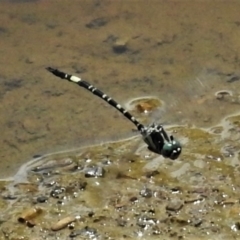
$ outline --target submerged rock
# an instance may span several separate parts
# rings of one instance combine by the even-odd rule
[[[114,43],[112,47],[114,52],[119,54],[120,53],[124,53],[127,49],[127,44],[128,40],[126,39],[117,39]]]
[[[105,173],[105,171],[103,167],[97,166],[90,166],[92,167],[88,167],[84,170],[85,174],[85,177],[89,178],[94,177],[104,177]]]

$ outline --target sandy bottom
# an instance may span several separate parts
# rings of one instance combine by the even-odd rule
[[[2,197],[0,202],[1,212],[1,228],[3,235],[1,239],[20,239],[37,237],[41,239],[79,239],[172,239],[237,239],[239,235],[239,215],[240,211],[239,194],[240,187],[239,170],[239,155],[240,151],[239,140],[240,115],[234,115],[223,119],[220,124],[208,129],[203,129],[192,127],[173,127],[166,130],[175,135],[183,143],[184,150],[178,160],[172,161],[161,156],[151,153],[137,136],[122,141],[105,143],[71,151],[54,153],[36,158],[23,165],[14,177],[1,181]]]

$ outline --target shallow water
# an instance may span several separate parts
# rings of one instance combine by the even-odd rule
[[[184,150],[179,160],[171,161],[150,152],[137,136],[117,142],[111,142],[66,152],[60,152],[36,158],[22,166],[13,178],[1,182],[1,197],[0,201],[2,238],[15,239],[32,238],[36,236],[45,239],[99,239],[170,239],[237,239],[240,233],[239,228],[239,157],[240,147],[238,143],[240,138],[239,130],[240,115],[238,114],[223,119],[219,125],[206,129],[185,126],[168,128],[168,132],[176,133],[184,146]]]
[[[235,110],[236,106],[226,107],[217,101],[213,101],[211,107],[205,101],[200,112],[194,115],[192,110],[196,108],[196,102],[190,100],[194,95],[191,88],[195,88],[196,94],[203,93],[202,88],[196,91],[196,79],[204,81],[207,86],[213,80],[216,90],[222,89],[228,78],[238,79],[238,62],[237,51],[239,47],[238,34],[239,30],[238,17],[238,3],[227,4],[219,1],[208,3],[202,1],[193,3],[185,2],[180,3],[160,1],[148,4],[143,1],[137,4],[133,2],[89,1],[60,1],[56,3],[49,1],[1,1],[1,27],[1,62],[0,66],[1,74],[1,130],[2,134],[0,155],[2,160],[0,164],[2,177],[10,175],[23,163],[36,154],[43,153],[85,145],[97,140],[106,139],[113,136],[120,139],[134,127],[114,110],[103,102],[82,89],[54,78],[43,69],[47,66],[55,66],[70,73],[77,73],[123,103],[132,98],[147,95],[154,95],[175,106],[169,109],[170,117],[166,122],[182,123],[185,117],[193,124],[213,123],[226,114]],[[127,51],[121,54],[115,53],[112,47],[116,38],[127,39]],[[237,81],[227,84],[228,88],[236,88]],[[179,117],[175,112],[185,110]],[[212,92],[207,88],[207,93],[212,96]]]
[[[150,4],[144,1],[135,2],[123,1],[68,1],[60,0],[56,1],[0,1],[0,40],[1,44],[0,73],[1,115],[0,126],[1,130],[0,168],[2,177],[11,176],[23,163],[32,158],[33,155],[86,145],[97,140],[108,139],[112,137],[121,138],[135,127],[118,113],[101,100],[96,98],[86,91],[66,82],[61,82],[43,69],[48,66],[55,66],[67,72],[80,75],[123,104],[133,98],[151,95],[159,97],[171,107],[166,112],[166,123],[209,125],[219,122],[222,117],[237,110],[239,106],[234,102],[216,100],[214,93],[219,90],[226,89],[234,90],[234,94],[238,97],[239,73],[238,51],[240,47],[239,38],[239,3],[194,1],[195,2],[155,1]],[[113,51],[114,42],[118,39],[127,42],[127,50],[120,54]]]
[[[239,12],[240,2],[206,1],[122,1],[90,0],[28,1],[6,0],[0,2],[0,35],[1,51],[0,66],[1,130],[0,168],[1,182],[0,215],[1,239],[55,238],[67,239],[73,233],[84,239],[156,239],[160,237],[167,239],[237,239],[239,235],[239,114],[225,117],[239,111],[239,96],[240,74],[239,69],[240,29]],[[124,141],[102,144],[98,143],[129,137],[135,134],[133,125],[114,109],[85,90],[67,82],[61,81],[44,70],[49,66],[56,67],[64,71],[81,76],[128,108],[130,101],[138,98],[153,96],[162,101],[164,107],[147,115],[134,111],[134,115],[146,123],[154,120],[165,124],[167,130],[177,136],[183,145],[183,153],[176,162],[155,155],[148,151],[139,137],[134,137]],[[54,232],[50,229],[53,224],[67,216],[77,216],[81,217],[74,222],[75,226]],[[19,216],[24,218],[27,210],[35,211],[39,207],[43,213],[22,224],[17,222]],[[216,96],[215,92],[229,90],[229,95]],[[63,150],[59,154],[39,155]],[[93,147],[78,148],[96,143]],[[73,147],[78,150],[65,152]],[[175,124],[173,130],[167,126]],[[88,177],[94,173],[99,177]]]

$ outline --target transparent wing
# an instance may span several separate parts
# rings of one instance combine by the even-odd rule
[[[177,80],[173,82],[165,92],[158,96],[162,104],[147,115],[147,120],[149,123],[156,122],[165,126],[172,125],[194,125],[202,127],[206,127],[217,123],[225,116],[233,113],[239,110],[240,99],[239,99],[240,79],[240,73],[225,73],[210,69],[205,69],[198,73],[194,79]],[[139,113],[138,117],[143,117],[143,113]]]

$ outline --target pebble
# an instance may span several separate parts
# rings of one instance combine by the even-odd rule
[[[202,219],[197,217],[196,215],[192,220],[191,218],[191,225],[196,226],[194,227],[199,227],[202,223]]]
[[[65,193],[65,190],[67,190],[63,187],[57,186],[50,192],[50,196],[54,198],[59,198],[61,194]]]
[[[146,228],[147,226],[151,226],[156,224],[158,222],[156,218],[149,217],[145,216],[140,216],[137,220],[137,225],[142,228]]]
[[[140,194],[141,196],[147,198],[151,198],[152,196],[152,190],[148,188],[146,188],[142,190],[141,189]]]
[[[118,226],[123,227],[125,227],[127,225],[127,221],[121,218],[117,218],[116,221]]]
[[[87,226],[85,228],[78,230],[76,230],[70,233],[69,237],[73,238],[79,236],[79,235],[84,237],[88,237],[90,239],[96,239],[97,235],[97,230],[95,228],[91,228]]]
[[[103,168],[99,166],[91,166],[93,167],[89,167],[85,169],[85,177],[89,178],[92,177],[104,177],[105,173],[105,172],[104,168]]]
[[[44,196],[38,196],[40,197],[36,197],[38,198],[36,199],[38,203],[43,203],[47,201],[48,199],[48,197]]]
[[[167,203],[166,210],[171,211],[179,211],[183,206],[183,201],[176,199],[171,200],[168,204]]]
[[[119,39],[117,40],[116,40],[112,47],[114,52],[120,54],[120,53],[124,53],[127,49],[127,44],[128,40],[126,39]]]

